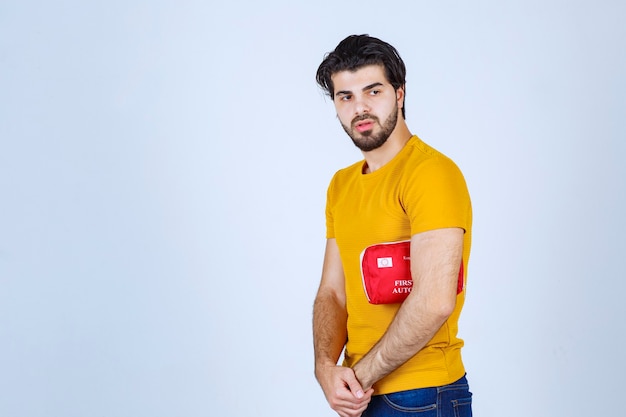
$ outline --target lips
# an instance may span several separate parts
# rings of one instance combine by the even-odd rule
[[[359,132],[361,133],[365,131],[370,130],[374,127],[374,121],[373,121],[369,119],[365,119],[367,120],[362,120],[354,124],[354,128]]]

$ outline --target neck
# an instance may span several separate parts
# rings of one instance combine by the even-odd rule
[[[384,144],[378,148],[367,152],[362,152],[366,162],[364,173],[370,173],[379,169],[393,159],[403,148],[412,136],[412,135],[403,119],[399,119],[397,124],[392,133]]]

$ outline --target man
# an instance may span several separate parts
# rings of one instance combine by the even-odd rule
[[[317,71],[317,82],[333,100],[342,127],[362,153],[365,159],[337,172],[328,187],[326,211],[327,239],[321,281],[314,305],[313,322],[315,357],[315,374],[331,407],[342,417],[389,416],[398,413],[431,411],[433,416],[471,416],[471,397],[460,352],[464,342],[457,337],[458,320],[465,298],[465,277],[471,242],[471,204],[464,177],[451,160],[410,133],[405,121],[405,65],[394,47],[378,39],[364,35],[352,35],[341,41],[334,51],[327,54]],[[336,365],[343,351],[343,366]]]

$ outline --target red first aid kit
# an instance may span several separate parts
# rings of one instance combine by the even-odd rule
[[[366,297],[371,304],[385,304],[402,303],[409,295],[413,287],[413,282],[411,274],[410,241],[395,242],[378,244],[367,247],[361,254],[361,273]],[[464,281],[463,276],[463,263],[461,262],[458,279],[457,295],[463,290]]]

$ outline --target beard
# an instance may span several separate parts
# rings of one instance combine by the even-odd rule
[[[398,116],[398,108],[394,106],[394,110],[386,119],[383,124],[381,124],[379,118],[373,115],[364,115],[358,116],[352,120],[350,128],[342,123],[341,124],[344,130],[352,140],[355,146],[364,152],[369,152],[382,146],[387,140],[395,128]],[[375,134],[374,130],[370,130],[360,133],[355,130],[355,126],[359,121],[369,119],[373,121],[375,125],[379,125],[381,130]]]

